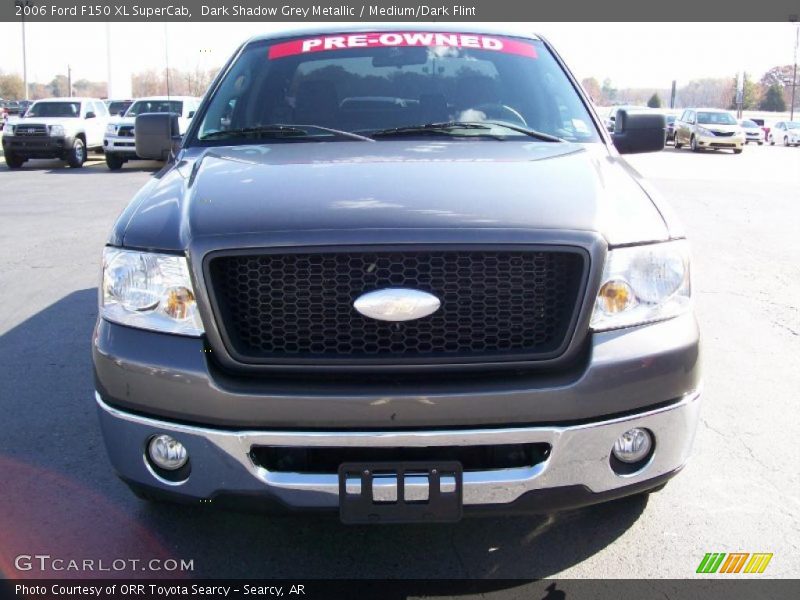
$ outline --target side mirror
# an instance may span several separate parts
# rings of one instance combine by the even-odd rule
[[[644,153],[664,150],[666,131],[666,120],[664,114],[638,113],[630,113],[622,109],[617,112],[613,142],[616,148],[620,154]]]
[[[144,113],[136,117],[134,128],[136,154],[141,158],[153,160],[166,161],[169,157],[173,150],[175,142],[180,140],[178,115],[174,113]]]
[[[187,118],[190,119],[195,115],[195,111],[190,111],[188,114]]]
[[[85,118],[87,119],[91,119],[96,118],[96,116],[95,112],[90,111],[86,113]]]
[[[126,111],[122,110],[118,112],[118,116],[123,117],[124,117]]]

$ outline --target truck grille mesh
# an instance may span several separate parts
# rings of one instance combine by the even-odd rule
[[[29,124],[17,123],[15,129],[15,135],[19,137],[39,137],[48,135],[47,128],[45,125],[35,124]]]
[[[217,322],[235,358],[246,361],[268,362],[272,359],[389,359],[397,362],[434,357],[457,358],[519,359],[520,354],[534,358],[560,351],[571,328],[584,278],[585,255],[571,251],[455,251],[350,252],[289,254],[224,255],[211,258],[208,266],[209,289],[215,305]],[[432,293],[441,300],[441,309],[426,318],[398,323],[383,322],[362,316],[352,307],[355,300],[364,293],[388,287],[407,287]]]

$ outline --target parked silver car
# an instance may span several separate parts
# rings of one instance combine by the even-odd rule
[[[764,141],[764,132],[761,126],[760,126],[754,121],[746,119],[742,119],[739,123],[745,135],[745,144],[756,143],[759,145],[763,145]]]

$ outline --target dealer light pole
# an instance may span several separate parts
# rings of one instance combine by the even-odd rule
[[[23,9],[22,12],[21,24],[22,28],[22,46],[23,68],[23,76],[25,95],[25,100],[29,100],[29,90],[27,74],[27,65],[26,42],[25,14],[25,10],[30,4],[30,0],[17,0],[17,5]]]
[[[791,108],[790,106],[790,121],[794,121],[795,94],[797,83],[797,64],[798,46],[800,43],[800,23],[795,23],[796,31],[796,37],[794,49],[794,61],[792,81]]]
[[[106,21],[106,51],[107,73],[106,98],[111,100],[112,96],[112,75],[111,52],[111,42],[110,21]]]

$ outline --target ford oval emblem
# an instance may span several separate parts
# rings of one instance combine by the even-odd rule
[[[440,299],[429,293],[414,289],[400,288],[387,288],[363,294],[355,300],[354,307],[360,314],[373,319],[384,321],[397,322],[408,321],[422,318],[431,315],[439,309],[441,305]]]

